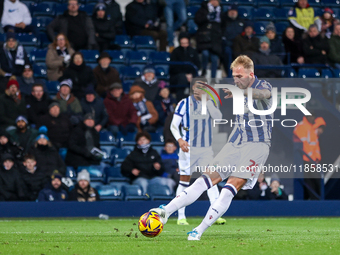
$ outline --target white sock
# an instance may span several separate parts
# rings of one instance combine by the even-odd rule
[[[169,216],[173,213],[181,208],[189,205],[196,201],[205,190],[209,189],[212,185],[211,179],[207,176],[203,175],[197,179],[192,185],[187,188],[173,199],[170,203],[165,206],[165,209],[168,216]]]
[[[190,183],[190,182],[179,181],[179,183],[178,187],[176,191],[176,196],[177,196],[182,192],[188,187],[189,187]],[[184,219],[186,218],[185,213],[185,207],[183,207],[178,210],[178,220]]]
[[[231,184],[226,184],[223,188],[219,197],[210,207],[205,217],[201,223],[197,228],[194,228],[200,233],[204,233],[205,230],[209,227],[228,210],[229,207],[233,198],[237,193],[237,189]]]
[[[218,199],[219,195],[219,191],[217,185],[214,186],[207,190],[207,194],[209,198],[211,204],[212,204]]]

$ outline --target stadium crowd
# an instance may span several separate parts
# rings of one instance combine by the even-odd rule
[[[340,69],[340,24],[331,8],[327,7],[319,14],[304,0],[299,0],[287,13],[286,27],[278,29],[277,23],[269,22],[264,29],[264,35],[256,35],[255,23],[239,14],[242,4],[221,5],[219,0],[202,1],[191,19],[187,16],[185,0],[146,1],[134,0],[126,6],[124,22],[119,4],[113,0],[97,1],[90,14],[80,10],[81,3],[76,0],[68,0],[66,10],[47,25],[44,32],[51,41],[46,51],[45,62],[47,71],[45,79],[35,73],[31,52],[20,41],[20,34],[25,33],[41,36],[38,27],[33,24],[31,12],[35,7],[28,8],[23,2],[16,0],[0,1],[1,25],[6,35],[0,50],[0,150],[1,159],[0,182],[0,201],[59,201],[63,200],[94,201],[101,200],[98,191],[91,185],[90,172],[87,167],[95,165],[106,171],[114,166],[121,168],[121,176],[134,185],[139,185],[143,194],[147,194],[149,184],[163,184],[172,194],[178,182],[177,145],[170,132],[169,127],[176,103],[187,95],[190,81],[198,75],[206,76],[210,61],[211,78],[216,78],[218,67],[223,65],[227,73],[231,60],[241,54],[248,54],[256,65],[281,65],[289,63],[308,64],[325,64]],[[192,63],[192,65],[170,65],[168,77],[160,77],[155,66],[143,63],[141,74],[127,85],[122,70],[113,66],[111,51],[122,50],[122,46],[116,43],[115,38],[123,33],[132,36],[150,36],[157,42],[159,51],[169,51],[171,61]],[[135,142],[118,165],[114,160],[108,161],[101,137],[107,131],[116,139],[122,141],[129,136],[135,136]],[[269,185],[261,178],[253,194],[246,194],[248,199],[287,199],[277,177],[273,177]],[[84,54],[85,50],[96,50],[100,52],[95,66],[89,64]],[[281,77],[281,70],[259,70],[256,74],[260,77]],[[163,144],[159,150],[153,149],[153,137],[149,134],[158,134]],[[50,91],[47,82],[58,82],[58,91]],[[70,167],[79,173],[73,179],[75,185],[70,184]],[[193,21],[198,31],[192,32],[189,20]],[[175,37],[180,45],[175,48]],[[117,145],[113,141],[111,149]]]

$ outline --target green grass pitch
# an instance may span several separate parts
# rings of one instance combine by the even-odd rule
[[[340,254],[340,218],[227,218],[227,224],[220,226],[215,225],[208,229],[199,242],[186,240],[186,233],[199,224],[202,218],[188,218],[190,226],[176,226],[176,218],[171,218],[164,228],[162,233],[157,238],[146,238],[139,233],[137,224],[138,218],[113,218],[109,220],[89,219],[42,219],[0,220],[0,254],[10,255],[21,254],[25,255],[36,254],[71,254],[90,255],[117,254],[169,254],[173,255],[186,254],[271,254]]]

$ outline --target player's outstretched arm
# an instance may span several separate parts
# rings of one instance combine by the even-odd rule
[[[253,99],[261,99],[259,100],[267,99],[271,97],[271,92],[269,90],[265,89],[252,89],[252,95]],[[244,95],[247,96],[248,96],[248,90],[244,90]]]
[[[215,106],[212,100],[209,100],[207,103],[207,109],[211,118],[216,119],[220,119],[222,118],[222,114],[220,110]]]

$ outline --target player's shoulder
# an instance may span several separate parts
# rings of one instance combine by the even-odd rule
[[[272,86],[268,81],[264,80],[259,80],[255,87],[257,89],[265,89],[272,90]]]

